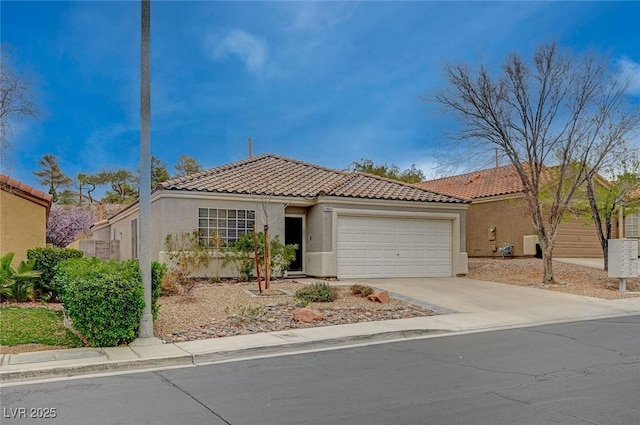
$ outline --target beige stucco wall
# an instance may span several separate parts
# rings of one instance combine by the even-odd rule
[[[467,212],[467,224],[466,231],[467,251],[470,257],[502,256],[498,248],[509,242],[514,246],[514,255],[519,256],[523,255],[523,241],[525,235],[537,235],[537,234],[522,198],[505,199],[488,202],[476,201],[469,208]],[[495,240],[491,240],[490,229],[495,229]]]
[[[47,219],[45,207],[18,196],[0,189],[0,256],[8,252],[15,252],[14,265],[26,259],[26,251],[31,248],[46,246],[46,223]]]
[[[312,276],[337,276],[336,237],[337,214],[352,214],[356,212],[416,217],[452,220],[454,233],[454,251],[452,255],[454,266],[454,274],[465,274],[467,270],[466,238],[464,230],[466,223],[466,205],[452,205],[361,200],[321,199],[318,204],[314,201],[295,199],[271,199],[267,204],[245,195],[227,195],[180,192],[176,193],[165,192],[152,197],[152,259],[157,260],[167,259],[159,253],[166,250],[164,242],[167,233],[178,234],[198,229],[198,208],[250,209],[256,211],[256,223],[258,231],[262,231],[264,222],[264,209],[266,205],[271,237],[277,235],[284,242],[284,215],[303,215],[304,239],[303,262],[305,274]],[[137,206],[111,220],[110,231],[112,237],[120,241],[121,259],[131,258],[131,221],[138,218]],[[214,267],[220,271],[220,277],[226,277],[219,264]],[[210,270],[206,273],[211,275],[214,271]]]
[[[467,249],[470,257],[481,257],[502,256],[497,249],[507,242],[514,246],[513,256],[524,256],[524,237],[530,235],[537,235],[523,197],[485,201],[481,200],[473,202],[467,213],[468,218],[467,235]],[[554,251],[554,257],[602,257],[602,252],[594,224],[578,218],[568,218],[562,222],[559,228]],[[495,228],[495,241],[490,239],[489,232],[490,228]],[[613,238],[617,237],[617,225],[612,228]]]
[[[190,198],[181,196],[173,197],[157,197],[152,202],[151,214],[152,228],[152,259],[158,261],[160,252],[165,250],[164,242],[167,234],[179,234],[193,231],[198,229],[198,208],[240,209],[256,210],[256,226],[259,232],[263,230],[265,219],[262,203],[251,199],[245,200],[228,198],[224,199],[213,200],[210,195]],[[139,217],[137,206],[111,221],[111,233],[113,238],[120,241],[120,254],[122,259],[131,258],[132,251],[131,242],[131,222]],[[284,213],[286,204],[281,202],[273,202],[268,204],[266,217],[269,223],[269,232],[271,236],[279,235],[280,240],[284,241]]]
[[[564,257],[575,258],[599,258],[603,257],[603,252],[596,230],[594,222],[589,220],[573,217],[562,222],[559,228],[554,247],[553,256],[560,258]],[[617,227],[615,224],[612,228],[612,238],[617,238]]]

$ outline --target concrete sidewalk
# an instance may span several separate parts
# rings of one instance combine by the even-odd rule
[[[421,279],[385,279],[364,281],[369,285],[388,290],[398,297],[433,310],[440,314],[435,316],[291,330],[168,344],[133,345],[113,348],[83,348],[4,355],[0,356],[0,379],[4,383],[54,377],[72,376],[112,371],[139,370],[171,366],[194,365],[218,361],[279,353],[334,348],[355,344],[450,335],[574,321],[640,314],[640,297],[615,300],[605,300],[536,289],[462,278],[425,278]]]

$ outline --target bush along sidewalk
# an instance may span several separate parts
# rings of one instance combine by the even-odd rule
[[[54,282],[55,268],[60,262],[70,259],[83,257],[83,252],[77,249],[50,247],[40,247],[27,250],[27,259],[34,262],[34,269],[41,271],[41,276],[34,283],[34,291],[40,300],[47,301],[58,301],[58,294],[54,287]]]
[[[120,261],[81,258],[63,261],[57,265],[54,286],[61,296],[65,309],[73,324],[73,328],[87,339],[93,346],[115,346],[133,341],[138,335],[139,322],[144,308],[144,292],[138,262],[134,260]],[[157,301],[160,295],[162,279],[166,270],[163,264],[155,262],[152,265],[152,312],[155,320],[158,313]]]

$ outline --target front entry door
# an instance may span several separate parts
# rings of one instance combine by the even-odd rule
[[[291,272],[303,272],[303,217],[285,217],[285,244],[297,244],[298,246],[295,258],[291,264],[289,270]]]

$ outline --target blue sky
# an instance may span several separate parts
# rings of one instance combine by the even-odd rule
[[[254,154],[273,153],[339,169],[363,157],[407,167],[414,163],[429,176],[436,157],[455,148],[447,134],[457,125],[435,106],[419,99],[444,86],[443,65],[456,62],[498,64],[513,50],[527,56],[540,43],[551,40],[580,53],[588,49],[609,55],[612,65],[636,73],[631,95],[640,97],[640,2],[279,2],[153,1],[152,6],[152,153],[169,165],[170,173],[179,154],[194,156],[207,168],[246,158],[248,137],[254,139]],[[136,1],[95,2],[1,1],[1,40],[12,46],[15,67],[33,82],[40,118],[14,123],[13,148],[10,175],[27,183],[37,185],[32,173],[43,154],[56,154],[65,173],[71,176],[117,168],[137,169],[139,133],[140,4]]]

